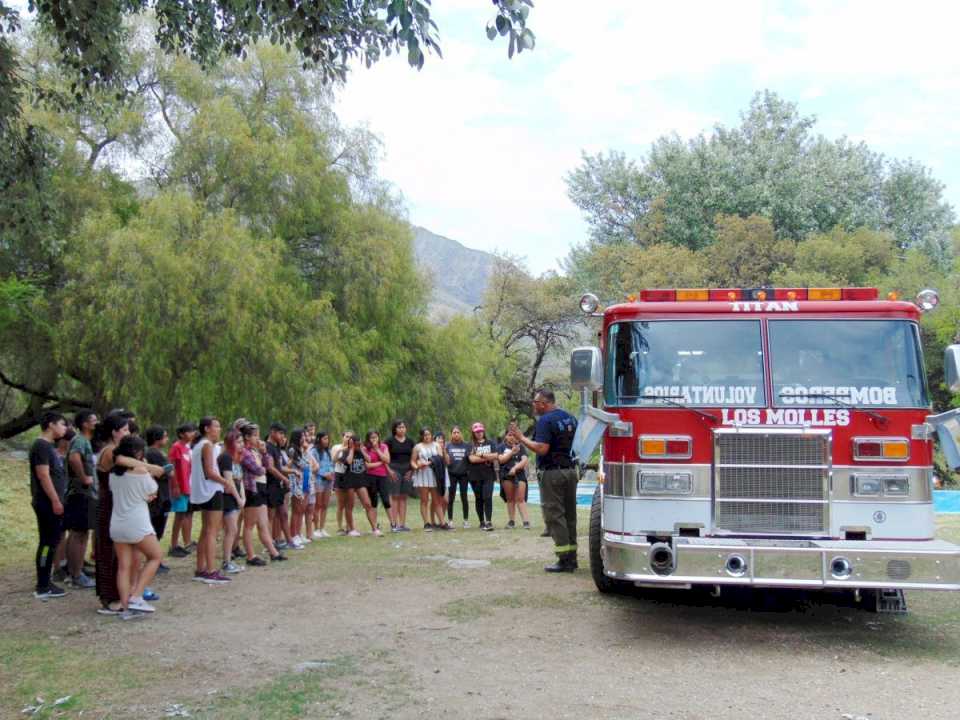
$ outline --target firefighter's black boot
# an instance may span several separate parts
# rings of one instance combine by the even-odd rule
[[[556,563],[547,566],[543,569],[549,573],[557,573],[574,572],[577,568],[576,553],[567,552],[558,555],[558,559]]]

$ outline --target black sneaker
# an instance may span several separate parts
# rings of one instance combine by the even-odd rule
[[[427,532],[432,532],[433,530],[433,525],[430,523],[425,523],[423,527],[424,531]]]
[[[240,549],[238,549],[233,551],[232,556],[233,559],[242,558],[246,558],[246,554],[244,550]]]
[[[196,550],[197,546],[197,542],[191,541],[184,549],[189,553],[191,553]]]
[[[157,572],[157,574],[166,574],[170,572],[170,567],[166,565],[161,562],[158,567]]]
[[[51,582],[44,590],[36,590],[34,594],[35,598],[43,600],[62,597],[66,595],[65,590]]]
[[[184,548],[180,546],[175,546],[169,550],[168,554],[172,557],[177,558],[184,558],[189,556],[189,551]]]
[[[276,562],[287,561],[288,558],[282,554],[278,553],[276,556],[272,556],[271,558],[271,562]]]
[[[267,562],[261,558],[256,556],[247,560],[246,565],[249,566],[262,567],[267,565]]]
[[[68,575],[66,567],[62,566],[53,571],[52,578],[60,582],[66,582]]]
[[[482,529],[485,531],[490,532],[494,531],[494,528],[492,524],[492,523],[487,522],[489,523],[485,523]]]
[[[523,529],[527,530],[531,529],[531,526],[529,521],[524,521],[522,527],[524,528]]]
[[[516,526],[515,521],[510,520],[505,527],[505,529],[515,529]]]

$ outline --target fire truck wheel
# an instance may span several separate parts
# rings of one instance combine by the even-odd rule
[[[601,553],[601,537],[602,533],[601,520],[601,492],[598,484],[593,496],[591,507],[589,530],[589,554],[591,574],[598,590],[602,593],[625,593],[632,589],[632,584],[622,581],[616,580],[605,575]]]

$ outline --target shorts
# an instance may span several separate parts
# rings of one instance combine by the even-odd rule
[[[342,490],[346,489],[343,485],[345,475],[342,473],[335,473],[334,488],[337,490]]]
[[[63,520],[64,529],[76,532],[84,532],[95,528],[96,506],[96,500],[88,495],[83,493],[70,494],[66,499]]]
[[[224,508],[224,496],[222,492],[218,490],[210,499],[204,503],[198,504],[191,504],[192,509],[195,511],[205,511],[222,512]]]
[[[265,484],[257,483],[255,491],[247,491],[245,508],[257,508],[267,506],[267,500]]]
[[[192,512],[189,502],[189,497],[186,495],[181,495],[175,499],[171,499],[171,512],[180,513],[185,513]]]
[[[290,491],[293,498],[300,498],[304,496],[303,484],[302,480],[294,476],[289,477]]]
[[[275,509],[283,506],[287,492],[279,481],[275,480],[268,480],[266,489],[267,495],[267,506],[271,509]]]
[[[344,474],[342,477],[341,485],[340,489],[349,490],[355,490],[368,487],[368,476],[364,475]]]
[[[62,538],[63,530],[63,516],[58,516],[54,514],[49,500],[45,496],[39,504],[34,504],[33,507],[37,519],[38,533],[40,544],[47,547],[56,548],[59,544]]]
[[[390,496],[394,496],[407,495],[413,497],[419,497],[414,487],[412,470],[407,465],[406,469],[399,467],[392,467],[397,475],[397,481],[387,477],[387,491]]]
[[[334,481],[321,478],[315,483],[315,494],[318,494],[332,490],[334,486]]]
[[[222,497],[222,509],[225,514],[239,512],[239,506],[237,500],[232,495],[224,493],[219,493]]]

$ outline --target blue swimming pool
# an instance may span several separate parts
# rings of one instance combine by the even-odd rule
[[[933,494],[935,513],[960,514],[960,491],[948,490],[935,490]],[[577,504],[587,506],[591,504],[592,498],[596,485],[592,483],[581,483],[577,490]],[[532,484],[529,489],[528,502],[539,505],[540,498],[538,485]]]

